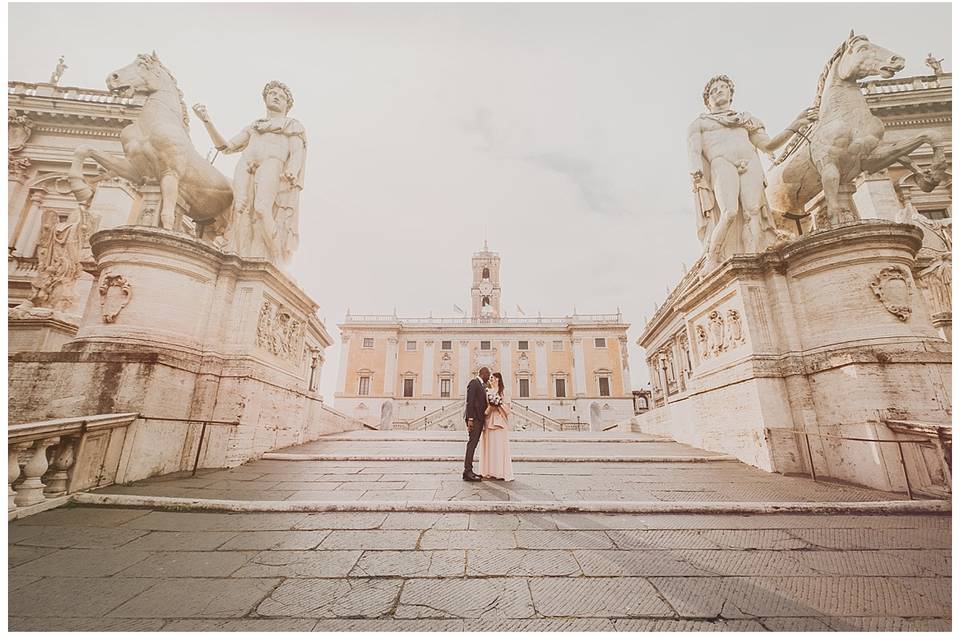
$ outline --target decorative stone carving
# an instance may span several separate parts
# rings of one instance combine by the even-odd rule
[[[701,360],[706,360],[709,356],[709,341],[707,332],[704,326],[699,324],[695,326],[695,334],[698,354]]]
[[[944,59],[937,59],[932,53],[928,53],[928,55],[925,59],[925,64],[932,69],[934,75],[938,76],[943,75],[942,63]]]
[[[113,323],[121,311],[128,303],[132,295],[132,285],[124,276],[110,273],[105,273],[102,277],[98,288],[99,292],[102,318],[105,323]]]
[[[188,206],[187,215],[205,228],[212,225],[212,236],[223,233],[233,200],[233,192],[226,178],[196,151],[189,136],[189,114],[175,79],[154,54],[139,54],[134,62],[107,75],[107,87],[112,91],[130,98],[137,94],[146,97],[136,121],[123,129],[120,137],[124,152],[124,157],[116,157],[87,146],[79,146],[74,153],[69,175],[76,180],[82,180],[84,160],[92,158],[110,172],[138,185],[152,179],[159,182],[161,194],[160,223],[167,229],[174,229],[178,198]]]
[[[34,124],[27,116],[18,114],[14,109],[8,112],[8,153],[14,153],[22,150],[31,136]]]
[[[381,404],[380,426],[380,430],[388,430],[392,429],[393,401],[387,400]]]
[[[518,373],[530,373],[530,362],[526,352],[522,352],[518,358]]]
[[[710,352],[715,356],[726,350],[724,318],[719,310],[714,310],[708,315],[709,337],[709,344]]]
[[[257,325],[257,345],[265,349],[274,355],[287,360],[294,361],[300,349],[304,331],[304,323],[293,316],[284,306],[267,299],[265,299],[261,307]]]
[[[439,371],[442,373],[452,373],[452,360],[449,352],[443,352],[443,354],[441,357],[441,361]]]
[[[908,271],[900,265],[890,265],[880,271],[870,284],[871,289],[883,305],[886,310],[902,321],[907,321],[912,313],[911,300],[911,290]]]
[[[796,131],[782,155],[776,159],[769,175],[767,194],[772,207],[776,213],[802,215],[807,202],[823,190],[826,207],[816,220],[817,229],[829,228],[859,219],[853,204],[854,180],[862,173],[876,173],[898,162],[916,173],[918,184],[925,193],[931,191],[945,178],[947,166],[943,136],[935,130],[884,142],[884,124],[871,112],[858,80],[875,75],[890,78],[905,67],[905,58],[870,42],[867,37],[851,33],[830,57],[819,79],[817,93],[812,109],[817,111],[820,125],[810,122],[792,128]],[[931,167],[922,170],[906,156],[924,144],[933,148]]]
[[[236,166],[233,184],[234,214],[227,236],[228,247],[245,257],[262,257],[281,264],[289,263],[299,243],[299,198],[304,182],[306,144],[305,129],[298,121],[287,116],[294,103],[292,93],[286,85],[272,80],[261,91],[267,113],[228,141],[216,130],[203,104],[194,105],[193,110],[204,124],[216,148],[226,154],[243,152]]]
[[[35,309],[47,309],[55,311],[68,311],[75,303],[74,287],[82,271],[81,264],[81,253],[82,241],[79,221],[61,223],[57,212],[49,209],[41,209],[41,228],[37,247],[38,273],[31,283],[33,289],[30,299],[14,309],[24,315],[37,315]]]
[[[729,309],[727,312],[727,333],[728,341],[727,348],[732,349],[744,343],[745,341],[740,314],[736,309]]]
[[[736,112],[731,107],[734,90],[733,82],[724,74],[709,79],[703,93],[703,100],[708,109],[691,124],[688,131],[689,160],[696,206],[698,236],[704,244],[707,269],[715,266],[734,253],[759,253],[789,237],[777,228],[764,194],[764,173],[757,150],[771,153],[784,144],[793,131],[815,118],[813,112],[805,111],[783,132],[770,138],[761,122],[746,112]]]

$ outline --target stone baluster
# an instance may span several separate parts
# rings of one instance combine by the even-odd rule
[[[9,455],[8,460],[8,511],[12,511],[16,509],[16,505],[15,500],[18,492],[13,489],[13,485],[21,475],[20,462],[20,453],[28,448],[30,444],[21,444],[9,445],[8,451]]]
[[[69,481],[69,471],[75,462],[76,444],[76,438],[64,437],[55,450],[50,462],[51,473],[47,477],[47,482],[44,494],[48,499],[66,495]]]
[[[15,500],[15,504],[20,507],[25,507],[41,503],[45,500],[44,491],[45,486],[41,478],[46,472],[49,465],[46,454],[47,448],[59,442],[59,437],[41,439],[33,443],[26,462],[23,468],[25,479],[19,487]]]

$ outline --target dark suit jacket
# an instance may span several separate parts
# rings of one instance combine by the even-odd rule
[[[486,394],[483,383],[477,378],[473,378],[468,385],[465,410],[464,419],[473,418],[475,427],[482,425],[485,419],[484,414],[488,405]]]

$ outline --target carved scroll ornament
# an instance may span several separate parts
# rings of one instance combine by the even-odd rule
[[[100,280],[99,291],[102,317],[105,323],[113,323],[122,309],[127,305],[132,295],[132,285],[124,276],[108,273]]]
[[[870,287],[886,310],[902,321],[906,322],[912,313],[911,300],[911,287],[908,273],[905,268],[899,265],[891,265],[882,269],[870,283]]]

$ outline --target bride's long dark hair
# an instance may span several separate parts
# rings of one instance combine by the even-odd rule
[[[504,393],[504,389],[505,389],[503,380],[502,375],[498,372],[496,372],[491,375],[496,378],[498,386],[498,393],[503,399]]]

